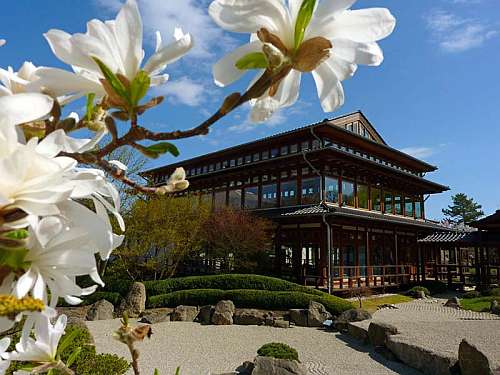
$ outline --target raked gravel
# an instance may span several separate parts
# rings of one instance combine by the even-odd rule
[[[389,362],[369,349],[342,335],[310,328],[295,327],[284,329],[260,326],[215,326],[209,325],[203,326],[197,323],[175,322],[166,322],[153,325],[153,335],[151,339],[139,344],[141,375],[152,375],[155,368],[159,370],[161,375],[173,375],[177,366],[181,366],[181,375],[202,375],[232,372],[245,361],[251,360],[255,357],[257,349],[267,342],[283,342],[297,349],[301,360],[312,375],[382,375],[391,374],[418,375],[418,372],[399,363]],[[126,347],[112,338],[112,331],[120,327],[119,319],[104,321],[86,322],[94,338],[98,352],[115,353],[126,358],[129,357]]]

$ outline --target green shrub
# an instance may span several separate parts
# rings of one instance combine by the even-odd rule
[[[462,295],[462,298],[468,299],[477,298],[481,296],[481,293],[477,291],[468,291]]]
[[[265,276],[249,274],[225,274],[221,275],[199,276],[194,276],[179,278],[174,278],[156,281],[148,281],[144,282],[148,296],[153,296],[165,294],[183,290],[202,289],[236,290],[243,289],[274,291],[294,291],[316,295],[323,295],[323,292],[303,286],[281,279]]]
[[[447,292],[448,288],[446,283],[441,281],[435,280],[427,280],[419,282],[418,286],[424,287],[429,291],[431,296],[432,295],[439,294]]]
[[[487,289],[481,292],[481,295],[486,296],[491,296],[500,297],[500,288],[496,287],[498,288],[493,288]]]
[[[125,359],[113,354],[99,354],[95,355],[85,355],[78,358],[75,368],[76,374],[87,375],[105,375],[114,374],[118,375],[125,374],[131,365],[125,360]]]
[[[258,348],[257,354],[260,356],[277,358],[278,359],[294,360],[299,362],[298,352],[293,348],[285,344],[281,343],[269,343],[264,345],[259,349]]]
[[[219,301],[225,299],[232,300],[236,307],[247,308],[256,308],[276,310],[284,310],[294,308],[307,308],[310,301],[316,301],[323,304],[328,311],[334,315],[337,315],[346,310],[355,308],[350,302],[338,297],[332,296],[325,293],[321,295],[316,295],[292,291],[284,291],[280,292],[276,291],[258,290],[227,290],[227,291],[215,289],[196,289],[192,290],[184,290],[150,297],[147,302],[148,308],[169,307],[175,307],[179,305],[204,305],[215,304]]]
[[[427,296],[430,296],[430,292],[426,287],[420,286],[413,286],[407,293],[407,294],[413,297],[417,297],[420,291],[421,292],[425,292],[423,293]]]

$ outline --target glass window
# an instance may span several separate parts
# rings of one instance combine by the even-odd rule
[[[348,130],[352,132],[353,130],[353,123],[351,123],[347,125],[347,130]]]
[[[298,149],[298,144],[292,144],[290,147],[290,153],[297,153]]]
[[[282,146],[280,150],[280,154],[283,155],[287,155],[288,153],[288,146]]]
[[[327,202],[338,203],[339,193],[338,179],[336,178],[330,177],[326,177],[325,180],[325,184],[326,198]]]
[[[279,150],[278,148],[275,148],[271,149],[271,158],[275,158],[275,157],[279,156]]]
[[[320,202],[320,177],[315,177],[302,180],[302,204],[311,204]]]
[[[244,207],[247,209],[254,209],[258,208],[258,187],[254,186],[256,187],[249,187],[245,188],[244,197]]]
[[[242,197],[242,190],[240,189],[236,189],[238,190],[230,190],[229,193],[229,206],[233,208],[240,209],[242,204],[241,205]]]
[[[260,159],[260,155],[259,153],[255,153],[254,155],[253,153],[253,159],[254,163],[255,161],[259,161]]]
[[[216,191],[214,195],[214,206],[217,207],[222,207],[226,205],[226,191],[224,190],[222,191]]]
[[[199,166],[196,171],[197,174],[201,174],[202,170],[201,166],[200,168]]]
[[[237,160],[237,164],[238,166],[243,164],[243,157],[239,157]]]
[[[207,173],[208,171],[208,166],[204,166],[203,169],[203,173]]]
[[[297,169],[292,169],[290,173],[291,178],[292,177],[296,177],[297,175]]]
[[[345,205],[354,207],[355,205],[355,199],[354,182],[346,180],[342,180],[342,204]]]
[[[387,213],[393,213],[393,196],[391,192],[386,192],[385,190],[384,195],[384,212]]]
[[[209,171],[212,172],[214,171],[215,167],[215,165],[214,164],[210,164],[209,167]]]
[[[318,149],[319,149],[321,145],[320,146],[320,141],[316,139],[314,139],[312,143],[312,148],[313,150]]]
[[[263,151],[262,154],[262,160],[265,160],[269,158],[269,151],[267,150],[265,151]]]
[[[254,176],[253,178],[252,176],[252,182],[254,183],[258,183],[259,181],[259,177],[258,176]]]
[[[247,155],[246,157],[245,155],[245,163],[250,163],[252,161],[252,157],[251,155]]]
[[[212,205],[213,201],[213,196],[211,191],[205,191],[201,193],[200,200],[201,202],[210,206]]]
[[[421,201],[420,200],[416,200],[415,203],[415,218],[418,219],[422,219],[423,217],[423,205]]]
[[[215,168],[217,171],[221,169],[221,163],[219,162],[217,163],[216,164]]]
[[[357,184],[358,207],[364,209],[368,209],[369,207],[368,208],[369,189],[367,185],[361,184]]]
[[[309,149],[309,141],[305,141],[301,143],[301,150],[304,151]]]
[[[308,167],[304,167],[303,169],[302,167],[302,175],[307,175],[311,172],[309,172],[309,168]]]
[[[224,167],[224,169],[228,167],[229,166],[229,162],[230,161],[227,160],[223,161],[222,166],[223,169]]]
[[[281,206],[292,206],[297,204],[297,182],[296,180],[293,180],[289,181],[281,182]]]
[[[410,197],[405,197],[405,215],[409,217],[413,217],[414,216],[413,199]]]
[[[394,197],[395,214],[400,215],[404,214],[403,213],[402,202],[402,197],[400,194],[396,194]]]
[[[262,188],[262,192],[261,207],[263,208],[267,208],[276,207],[277,205],[277,184],[271,184],[267,185],[263,185]]]
[[[230,167],[232,167],[236,166],[236,160],[235,159],[231,159],[230,162]]]

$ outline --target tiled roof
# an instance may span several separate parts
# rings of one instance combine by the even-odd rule
[[[282,216],[296,216],[315,215],[320,215],[325,214],[330,212],[330,210],[326,207],[322,205],[318,205],[320,206],[314,206],[298,209],[298,210],[282,214]]]
[[[471,233],[465,232],[435,232],[422,239],[419,240],[419,242],[427,243],[444,242],[469,242],[471,239]]]

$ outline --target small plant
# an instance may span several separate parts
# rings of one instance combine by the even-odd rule
[[[258,356],[271,357],[279,359],[294,360],[299,362],[298,352],[293,348],[285,344],[281,343],[269,343],[262,346],[257,352]]]
[[[430,296],[431,294],[429,290],[425,287],[421,286],[414,286],[416,287],[412,287],[407,293],[409,296],[413,297],[417,297],[420,292],[422,292],[426,295],[424,296]]]
[[[469,291],[465,293],[464,293],[462,297],[463,298],[468,299],[477,298],[481,296],[481,293],[477,291]]]

